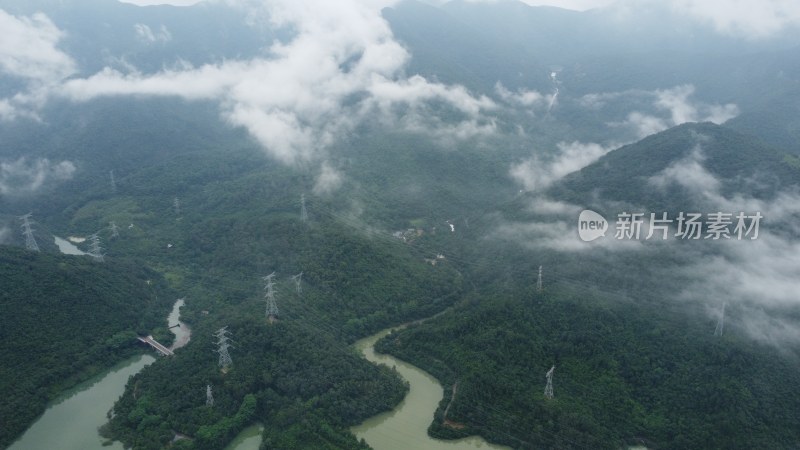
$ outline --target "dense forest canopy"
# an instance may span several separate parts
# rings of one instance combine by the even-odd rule
[[[186,298],[180,317],[194,329],[189,345],[143,369],[130,380],[101,433],[132,448],[224,448],[244,427],[263,423],[262,448],[366,449],[349,428],[400,403],[409,388],[396,371],[369,363],[351,346],[355,341],[391,326],[412,323],[379,341],[376,347],[435,375],[448,393],[431,416],[430,435],[447,440],[475,434],[513,448],[797,448],[800,427],[798,381],[798,235],[800,166],[797,118],[800,78],[797,16],[761,4],[758,14],[713,14],[672,1],[577,11],[517,2],[323,1],[204,1],[188,7],[142,6],[108,0],[0,0],[0,35],[0,73],[0,351],[7,364],[0,365],[0,448],[11,444],[59,393],[135,354],[147,351],[134,337],[149,334],[169,343],[166,315],[177,298]],[[759,239],[691,240],[669,239],[615,240],[614,219],[621,213],[716,212],[762,214]],[[605,216],[613,229],[596,243],[579,240],[576,218],[586,208]],[[95,234],[105,258],[60,255],[53,236],[70,237],[85,252]],[[221,371],[213,333],[225,326],[232,337],[231,364]],[[38,252],[27,243],[20,217],[29,213]],[[554,397],[544,396],[547,371],[554,366]],[[279,313],[269,321],[265,297],[274,295]],[[206,404],[206,387],[213,387],[214,405]],[[263,278],[274,273],[272,292]]]

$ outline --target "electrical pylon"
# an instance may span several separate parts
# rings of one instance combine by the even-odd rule
[[[103,250],[100,244],[100,239],[98,233],[95,233],[89,237],[90,245],[88,254],[98,262],[104,262],[104,256],[102,252]]]
[[[116,193],[117,189],[114,172],[113,170],[110,170],[109,174],[110,178],[110,182],[112,191],[112,193]]]
[[[542,266],[539,266],[538,272],[537,283],[536,288],[537,292],[541,293],[543,289],[542,270]]]
[[[33,231],[31,227],[31,220],[32,212],[20,217],[20,220],[22,220],[22,229],[26,240],[25,241],[26,249],[30,251],[40,252],[40,250],[33,234]]]
[[[180,201],[178,197],[176,196],[173,201],[173,205],[175,213],[178,217],[180,214]]]
[[[554,397],[553,390],[552,380],[555,367],[556,366],[552,366],[551,368],[546,374],[547,383],[544,392],[544,396],[549,399],[551,399]]]
[[[275,282],[272,280],[275,276],[275,271],[269,275],[262,278],[265,282],[265,286],[266,316],[270,323],[273,323],[277,319],[279,312],[275,298],[275,292],[274,288]]]
[[[305,223],[306,222],[308,221],[308,216],[306,206],[305,194],[301,194],[301,221]]]
[[[119,236],[119,231],[118,233],[119,228],[118,227],[114,221],[112,221],[109,223],[110,229],[112,234],[111,235],[112,238],[118,238]]]
[[[218,363],[224,372],[228,367],[232,365],[232,361],[228,349],[232,347],[230,338],[228,335],[227,326],[221,328],[214,333],[214,335],[217,339],[216,343],[218,347],[216,351],[219,355],[219,359]]]
[[[206,406],[210,406],[209,407],[213,406],[214,402],[213,393],[212,388],[210,384],[207,385],[206,394]]]
[[[300,273],[291,277],[295,284],[296,289],[296,293],[299,295],[302,291],[301,285],[303,272]]]
[[[715,336],[722,336],[724,331],[724,321],[726,305],[726,302],[724,302],[721,309],[720,313],[715,330],[714,335]]]

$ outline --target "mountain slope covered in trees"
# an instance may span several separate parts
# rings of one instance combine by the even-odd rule
[[[3,287],[0,298],[4,313],[0,316],[0,355],[4,362],[0,370],[0,416],[4,419],[0,434],[0,446],[8,445],[37,416],[43,412],[46,404],[64,390],[140,350],[136,334],[147,334],[160,327],[166,335],[165,318],[174,299],[160,274],[131,261],[111,261],[102,265],[87,257],[65,256],[32,253],[15,247],[0,246],[0,279]]]

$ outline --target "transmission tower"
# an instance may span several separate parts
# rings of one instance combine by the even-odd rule
[[[219,355],[219,359],[218,363],[224,372],[228,367],[232,365],[232,360],[228,351],[228,349],[232,347],[230,338],[228,335],[227,326],[216,331],[214,335],[217,339],[216,343],[218,347],[216,351]]]
[[[98,233],[95,233],[89,237],[90,245],[88,254],[92,257],[99,262],[104,262],[104,256],[102,252],[103,250],[100,244],[100,239]]]
[[[213,394],[211,385],[209,384],[207,385],[206,394],[206,406],[210,406],[209,407],[213,406],[214,402]]]
[[[33,213],[29,213],[21,217],[18,219],[22,220],[22,229],[26,240],[25,242],[27,250],[32,251],[39,252],[40,250],[33,234],[33,231],[31,227],[32,223],[30,219]]]
[[[112,238],[118,238],[119,236],[119,231],[118,233],[119,228],[118,227],[114,221],[112,221],[109,223],[110,229],[112,234],[111,235]]]
[[[721,309],[720,313],[715,330],[714,335],[715,336],[722,336],[724,331],[724,319],[725,315],[726,303],[724,302]]]
[[[542,272],[542,266],[539,266],[538,272],[537,283],[536,288],[537,292],[541,293],[543,289]]]
[[[552,380],[555,367],[556,366],[552,366],[551,368],[546,374],[547,383],[544,392],[545,397],[549,399],[551,399],[554,397],[553,390]]]
[[[114,172],[112,169],[109,173],[112,192],[112,193],[116,193],[117,189]]]
[[[295,284],[296,289],[296,293],[299,295],[302,291],[301,286],[303,272],[300,273],[291,277]]]
[[[178,197],[176,196],[173,201],[173,205],[175,212],[175,214],[179,216],[180,214],[180,202]]]
[[[276,320],[279,313],[276,301],[274,297],[275,293],[274,287],[275,283],[273,279],[275,276],[275,271],[269,275],[262,278],[265,282],[265,287],[266,315],[270,323],[272,323]]]
[[[305,223],[306,222],[308,221],[308,216],[306,207],[305,194],[301,194],[301,221]]]

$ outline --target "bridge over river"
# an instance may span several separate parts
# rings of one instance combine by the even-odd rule
[[[173,351],[158,342],[150,336],[142,337],[138,335],[137,339],[142,342],[148,344],[164,356],[170,356],[174,354]]]

